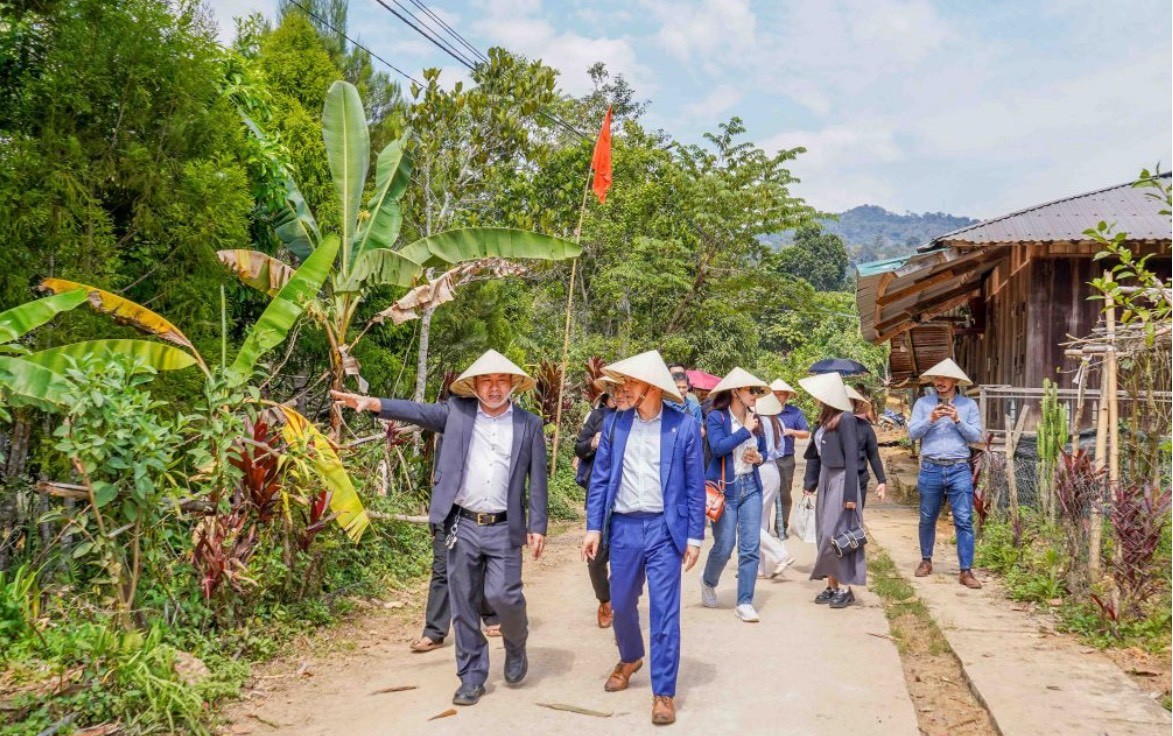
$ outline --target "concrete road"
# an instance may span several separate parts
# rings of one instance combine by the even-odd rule
[[[602,685],[618,658],[611,631],[595,626],[595,605],[585,566],[578,558],[578,531],[553,538],[541,562],[526,561],[526,587],[531,623],[529,676],[520,687],[508,687],[501,678],[504,655],[500,639],[492,640],[492,669],[487,694],[479,704],[438,720],[427,720],[447,710],[457,684],[451,638],[442,650],[412,655],[402,641],[384,640],[367,649],[313,661],[310,678],[276,680],[268,697],[235,709],[236,732],[271,733],[311,736],[381,736],[391,734],[460,734],[476,736],[528,734],[622,734],[650,732],[651,689],[647,663],[625,693],[605,693]],[[677,701],[678,720],[669,733],[714,735],[725,734],[918,734],[915,716],[894,643],[883,637],[889,628],[876,598],[869,591],[857,590],[858,606],[835,611],[811,602],[822,586],[808,579],[814,547],[795,541],[789,547],[800,563],[778,580],[759,581],[756,602],[763,620],[757,624],[741,623],[734,615],[735,562],[731,562],[721,582],[719,610],[700,606],[699,565],[684,577],[682,661]],[[607,718],[545,708],[538,704],[562,704],[612,714]],[[416,690],[374,695],[379,688],[413,685]],[[643,614],[646,637],[646,596]]]

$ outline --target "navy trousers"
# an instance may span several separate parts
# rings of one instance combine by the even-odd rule
[[[614,514],[611,518],[610,536],[611,596],[614,632],[622,662],[632,663],[646,655],[640,624],[638,605],[646,579],[650,598],[650,665],[653,694],[674,697],[680,658],[680,606],[682,554],[673,543],[662,514]]]

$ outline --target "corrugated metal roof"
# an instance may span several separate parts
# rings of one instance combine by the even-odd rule
[[[1117,232],[1124,232],[1134,241],[1171,240],[1170,216],[1160,214],[1164,201],[1152,196],[1157,191],[1148,187],[1134,187],[1135,181],[1122,184],[1038,205],[956,230],[941,236],[918,250],[927,251],[950,245],[973,245],[1063,241],[1089,242],[1083,231],[1096,227],[1100,221],[1115,222]],[[1164,173],[1159,176],[1167,186],[1171,173]]]

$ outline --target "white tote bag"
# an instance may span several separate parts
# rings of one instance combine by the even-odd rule
[[[791,533],[806,543],[815,544],[817,539],[815,504],[815,496],[804,494],[793,511],[790,528]]]

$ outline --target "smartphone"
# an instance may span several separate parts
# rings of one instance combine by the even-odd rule
[[[947,406],[951,405],[952,400],[952,396],[948,397],[945,397],[938,394],[938,404],[941,405]]]

